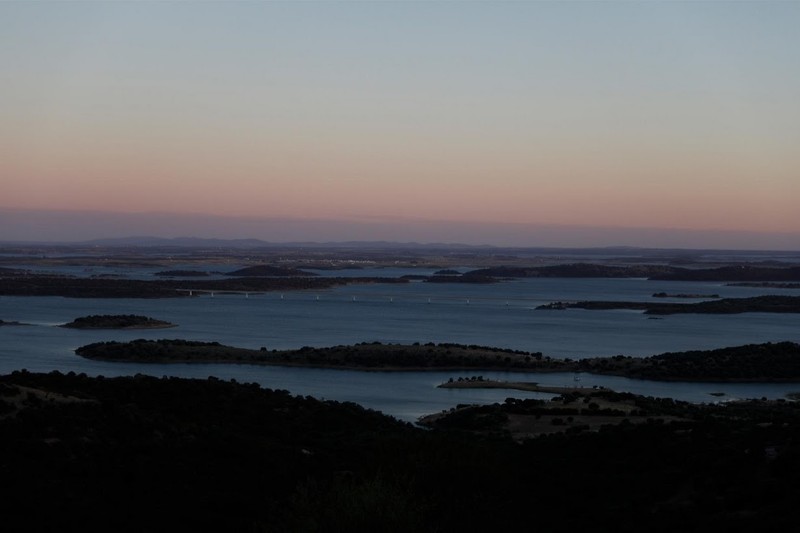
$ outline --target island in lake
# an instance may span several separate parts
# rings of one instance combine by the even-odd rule
[[[159,320],[145,316],[129,314],[130,315],[91,315],[77,318],[71,322],[64,324],[60,327],[80,329],[158,329],[175,327],[177,325],[166,321]]]
[[[742,287],[768,288],[791,289],[800,289],[800,283],[791,283],[769,282],[740,282],[736,283],[728,283],[727,286]]]
[[[415,344],[411,345],[370,343],[322,348],[304,347],[297,350],[255,350],[225,346],[219,343],[181,340],[154,340],[141,339],[128,342],[115,341],[94,343],[78,348],[76,354],[89,359],[146,363],[215,363],[338,368],[365,370],[430,370],[453,369],[515,370],[534,372],[580,372],[664,381],[754,382],[800,381],[800,344],[789,342],[754,344],[710,350],[666,353],[649,357],[634,357],[622,355],[575,360],[553,358],[542,354],[469,345],[442,343]]]
[[[745,298],[728,298],[690,303],[648,302],[622,301],[603,301],[553,302],[537,306],[536,310],[562,310],[572,308],[592,310],[612,310],[616,309],[639,310],[651,315],[666,315],[682,313],[711,314],[736,314],[750,312],[781,313],[800,313],[800,297],[767,295]]]
[[[169,270],[157,272],[153,275],[163,277],[208,277],[209,273],[205,271],[191,270],[182,270]]]
[[[112,361],[173,363],[182,362],[223,363],[372,370],[413,370],[478,368],[519,369],[543,371],[556,371],[564,362],[536,353],[480,346],[445,343],[435,343],[405,345],[374,342],[318,348],[304,347],[294,350],[268,350],[264,347],[258,350],[226,346],[216,342],[206,342],[171,339],[152,340],[140,339],[128,342],[111,341],[95,343],[78,348],[75,353],[85,358]]]
[[[719,294],[706,294],[684,293],[671,294],[666,292],[659,292],[652,294],[652,297],[659,298],[671,298],[692,299],[719,298]]]
[[[269,277],[290,277],[294,276],[305,277],[315,276],[318,274],[293,268],[268,265],[256,265],[243,268],[225,274],[229,276],[250,277],[258,277],[262,276]]]
[[[168,298],[197,296],[201,294],[220,293],[253,293],[273,291],[306,290],[320,290],[352,284],[395,283],[408,283],[406,279],[365,277],[343,278],[333,277],[327,278],[295,276],[274,277],[241,277],[235,276],[230,279],[168,279],[148,280],[128,279],[82,278],[48,275],[31,275],[15,276],[0,276],[0,295],[19,296],[59,296],[75,298]]]

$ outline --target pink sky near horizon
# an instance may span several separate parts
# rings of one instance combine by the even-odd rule
[[[768,3],[770,10],[753,5],[629,4],[305,4],[38,4],[0,4],[0,59],[4,87],[0,110],[0,209],[95,211],[352,221],[400,219],[451,222],[800,233],[800,78],[799,4]]]
[[[561,165],[557,159],[526,164],[517,160],[515,170],[512,162],[474,159],[470,163],[441,161],[386,164],[386,159],[374,153],[365,161],[341,161],[336,153],[327,158],[315,151],[316,161],[272,159],[265,166],[256,154],[243,154],[230,163],[203,154],[193,156],[193,161],[176,161],[173,153],[161,158],[150,152],[145,161],[120,164],[120,159],[135,159],[134,154],[114,154],[112,162],[103,157],[80,157],[78,149],[64,142],[65,155],[31,156],[9,170],[8,158],[1,164],[3,173],[13,173],[22,178],[4,187],[2,207],[140,212],[206,213],[210,215],[348,219],[366,217],[406,217],[432,220],[644,227],[666,227],[788,232],[800,230],[800,217],[797,202],[800,197],[800,180],[786,185],[765,179],[750,186],[736,186],[737,169],[730,169],[721,176],[708,171],[700,178],[675,179],[664,161],[652,160],[639,168],[600,158],[585,157],[583,161]]]

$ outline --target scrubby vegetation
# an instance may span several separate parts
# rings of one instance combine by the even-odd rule
[[[789,342],[755,344],[702,351],[693,351],[666,353],[646,358],[618,356],[581,360],[578,365],[580,369],[589,372],[604,374],[615,374],[644,379],[678,381],[737,381],[741,382],[800,381],[800,344]]]
[[[521,416],[535,417],[543,402],[514,400],[480,409],[460,408],[436,430],[423,431],[351,404],[319,401],[234,382],[145,377],[99,378],[54,373],[45,375],[20,372],[0,378],[0,474],[6,489],[0,503],[4,531],[436,531],[440,532],[537,530],[542,532],[603,531],[784,531],[793,528],[800,491],[800,413],[795,402],[749,402],[719,406],[697,406],[632,396],[562,399],[546,403],[562,411],[547,424],[559,431],[518,442],[510,438],[502,425]],[[582,430],[571,402],[588,412],[604,410],[602,401],[633,405],[640,423],[621,422]]]

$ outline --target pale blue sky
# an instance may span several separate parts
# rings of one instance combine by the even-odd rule
[[[795,206],[800,197],[800,2],[3,2],[0,11],[0,208],[181,213],[346,220],[393,219],[633,228],[641,227],[800,233],[800,216]]]

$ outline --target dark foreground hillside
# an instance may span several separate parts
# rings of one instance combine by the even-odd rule
[[[0,516],[3,531],[576,531],[785,531],[800,517],[796,504],[800,490],[800,411],[790,401],[736,406],[729,417],[723,407],[690,409],[683,418],[679,403],[653,401],[652,412],[660,402],[676,421],[626,422],[597,431],[560,433],[516,443],[501,432],[473,432],[474,426],[491,427],[494,420],[480,418],[447,424],[448,429],[421,430],[351,404],[324,402],[232,382],[141,377],[105,379],[74,375],[17,373],[0,377]],[[491,417],[510,416],[505,408],[497,407]],[[522,406],[510,403],[508,409],[518,411]]]

